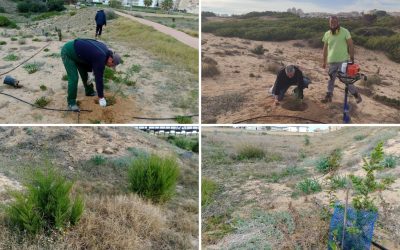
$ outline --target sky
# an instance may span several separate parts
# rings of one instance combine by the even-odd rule
[[[201,0],[202,11],[210,11],[221,14],[242,14],[254,11],[287,11],[287,9],[293,7],[302,9],[305,12],[324,12],[333,13],[355,11],[366,11],[374,9],[389,11],[400,11],[400,0]]]

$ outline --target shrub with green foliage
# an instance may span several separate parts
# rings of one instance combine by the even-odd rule
[[[386,178],[378,182],[375,177],[376,172],[384,169],[385,167],[382,163],[384,159],[383,146],[383,142],[379,142],[373,150],[368,158],[367,157],[363,158],[364,162],[363,169],[366,173],[365,177],[350,175],[350,179],[355,192],[355,195],[352,201],[354,208],[361,210],[377,211],[377,207],[375,204],[375,198],[371,197],[370,194],[376,191],[383,190],[387,188],[394,180]]]
[[[61,11],[65,9],[64,4],[64,0],[48,0],[45,2],[41,1],[37,1],[26,0],[18,2],[17,7],[18,11],[22,13],[28,13],[30,12],[37,13],[49,11],[49,12],[54,11]]]
[[[12,53],[10,54],[9,54],[3,58],[3,60],[8,61],[15,61],[19,60],[19,57],[16,55]]]
[[[71,190],[74,183],[67,180],[52,169],[45,171],[35,171],[32,175],[29,182],[25,184],[25,191],[14,191],[10,193],[14,199],[6,208],[6,214],[13,226],[30,234],[36,234],[40,232],[50,233],[55,230],[63,231],[71,225],[75,225],[79,222],[84,210],[84,202],[81,196],[76,196],[73,200],[71,196]]]
[[[198,153],[199,145],[198,139],[197,137],[195,138],[179,136],[168,136],[167,141],[174,145],[178,147],[186,150],[191,151]]]
[[[317,171],[325,174],[336,170],[340,167],[341,157],[342,159],[342,153],[340,149],[334,149],[329,155],[329,156],[321,158],[317,163],[316,168]]]
[[[107,159],[104,156],[100,155],[95,155],[91,158],[91,162],[95,165],[97,166],[100,165],[104,165],[102,164],[106,163]]]
[[[30,74],[32,74],[36,72],[40,69],[42,65],[40,63],[34,62],[32,63],[28,63],[23,66],[24,69]]]
[[[359,141],[363,140],[368,136],[364,135],[357,135],[353,137],[355,139],[353,140]]]
[[[242,160],[259,159],[263,159],[265,155],[265,154],[264,150],[256,146],[255,146],[247,144],[239,147],[236,158],[238,160]]]
[[[175,158],[162,158],[156,155],[151,155],[148,157],[140,157],[133,161],[128,171],[129,189],[134,192],[143,197],[150,199],[154,202],[167,202],[175,193],[175,189],[178,177],[179,177],[179,167]]]
[[[297,184],[297,189],[303,193],[304,194],[309,194],[316,193],[322,191],[322,188],[318,180],[308,178],[302,181]]]
[[[203,206],[207,205],[211,203],[211,199],[213,195],[217,189],[217,185],[213,180],[206,178],[202,178],[201,195],[201,205]]]
[[[330,177],[330,184],[332,189],[335,190],[340,189],[344,189],[347,185],[349,181],[347,177],[345,176],[335,175],[334,177],[333,175],[331,179]]]
[[[391,155],[387,155],[389,156],[385,156],[381,164],[385,167],[383,168],[395,168],[397,164],[397,160],[395,156]]]
[[[4,16],[0,16],[0,27],[15,28],[19,27],[14,23],[14,22],[10,20],[6,17]]]
[[[43,96],[37,99],[36,100],[34,104],[38,107],[42,108],[46,106],[50,103],[50,99],[46,98],[48,97]]]
[[[304,145],[306,146],[310,145],[310,137],[307,135],[305,135],[304,138]]]

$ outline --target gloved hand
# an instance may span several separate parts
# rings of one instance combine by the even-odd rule
[[[102,107],[106,107],[107,105],[106,99],[104,98],[100,98],[99,101],[99,105]]]

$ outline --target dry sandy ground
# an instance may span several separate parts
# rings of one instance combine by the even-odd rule
[[[322,50],[308,47],[305,41],[269,42],[261,42],[235,38],[225,38],[203,33],[202,38],[202,60],[206,57],[214,59],[221,74],[213,77],[202,77],[202,120],[206,123],[233,123],[259,116],[268,115],[286,115],[297,116],[326,123],[342,123],[342,107],[344,95],[344,84],[337,80],[332,104],[324,104],[319,101],[325,96],[328,76],[321,66]],[[354,98],[350,97],[352,123],[400,123],[400,110],[376,101],[369,97],[372,93],[395,99],[400,99],[400,65],[390,60],[382,53],[368,50],[360,47],[356,47],[355,61],[360,64],[362,72],[370,77],[378,72],[383,82],[368,89],[359,81],[355,84],[363,97],[363,102],[357,105]],[[312,82],[309,88],[304,91],[305,99],[302,105],[297,105],[291,93],[293,87],[289,89],[284,101],[277,108],[273,103],[269,90],[275,81],[276,75],[267,68],[282,63],[286,65],[290,63],[299,66],[305,74],[311,78]],[[288,118],[263,118],[252,120],[246,123],[307,123],[310,121]],[[261,56],[253,54],[250,50],[261,43],[267,51]],[[294,42],[305,44],[305,47],[293,47]]]
[[[62,80],[62,76],[66,73],[60,57],[48,57],[53,53],[59,54],[64,43],[76,37],[83,37],[94,38],[94,32],[93,19],[96,9],[87,8],[80,10],[73,16],[67,15],[59,16],[32,24],[22,25],[22,30],[9,30],[1,29],[0,40],[8,43],[0,47],[0,74],[11,69],[35,53],[48,44],[48,52],[42,51],[27,63],[37,62],[43,65],[37,73],[29,74],[22,66],[8,74],[19,80],[23,88],[15,89],[9,86],[2,84],[0,91],[10,94],[32,103],[43,95],[51,99],[48,108],[67,109],[66,100],[67,82]],[[122,86],[123,95],[117,95],[117,101],[115,105],[104,108],[95,103],[97,97],[85,97],[83,86],[80,79],[78,86],[78,99],[81,109],[94,110],[90,113],[81,112],[80,123],[148,123],[148,120],[138,120],[133,117],[145,117],[164,118],[197,113],[195,105],[189,109],[177,106],[173,101],[190,96],[197,85],[197,76],[185,71],[179,71],[172,65],[164,63],[148,52],[138,47],[133,49],[128,45],[111,39],[105,43],[113,50],[123,56],[124,64],[117,67],[117,71],[125,72],[134,64],[139,64],[141,68],[140,72],[133,75],[131,79],[137,83],[133,86]],[[28,123],[78,123],[78,115],[70,112],[58,112],[39,110],[0,94],[0,122],[17,124]],[[115,91],[120,87],[116,84],[109,84],[111,89],[105,90],[106,96],[114,95]],[[34,37],[25,38],[26,44],[19,45],[19,41],[11,41],[11,37],[16,37],[20,40],[23,35],[30,35]],[[63,32],[63,39],[60,43],[54,30],[55,26],[61,28]],[[16,61],[6,61],[2,58],[12,53],[20,58]],[[151,123],[175,123],[175,120],[157,121]],[[106,32],[112,24],[112,19],[102,32]],[[48,89],[42,92],[40,85],[45,85]],[[168,89],[174,89],[179,93],[174,93]],[[31,41],[36,38],[42,41]],[[0,79],[3,83],[4,74]],[[192,122],[196,122],[196,116]],[[169,86],[167,90],[165,86]]]

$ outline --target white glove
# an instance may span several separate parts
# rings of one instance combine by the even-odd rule
[[[99,105],[102,107],[106,107],[107,105],[106,99],[104,98],[100,98],[99,101]]]

